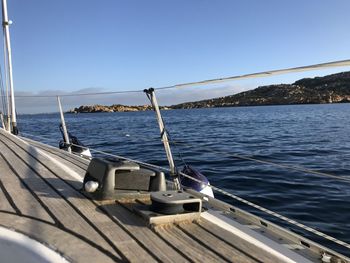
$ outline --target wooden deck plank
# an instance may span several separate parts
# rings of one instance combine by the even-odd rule
[[[102,251],[98,248],[89,240],[76,236],[72,233],[68,233],[51,224],[25,217],[0,212],[0,225],[6,228],[13,229],[30,237],[57,251],[65,257],[70,262],[90,262],[90,261],[107,263],[112,262],[121,262],[120,259],[105,251],[101,252]]]
[[[141,258],[145,259],[148,262],[153,262],[154,258],[146,251],[132,238],[122,229],[117,225],[106,215],[100,210],[89,200],[79,192],[57,177],[58,175],[67,178],[73,179],[69,174],[54,163],[51,163],[46,156],[41,155],[36,149],[22,142],[16,142],[17,144],[12,142],[13,138],[9,138],[6,142],[17,154],[20,154],[21,158],[29,165],[35,162],[34,170],[39,174],[50,184],[53,189],[58,189],[61,195],[60,199],[68,201],[72,206],[76,208],[86,220],[93,223],[100,233],[103,233],[105,236],[114,246],[120,252],[130,261],[136,261]],[[50,170],[46,167],[49,166]],[[60,205],[58,208],[61,209]]]
[[[21,214],[22,214],[43,220],[49,222],[54,223],[54,220],[52,218],[40,204],[37,200],[24,185],[17,177],[13,172],[8,165],[0,155],[0,168],[1,180],[3,185]]]
[[[58,148],[55,148],[49,145],[42,144],[42,143],[31,140],[27,138],[22,137],[20,138],[39,149],[43,150],[47,153],[51,154],[51,155],[56,157],[59,159],[69,163],[74,166],[85,171],[87,168],[90,162],[89,160],[82,158],[73,154],[67,152]]]
[[[137,240],[147,246],[150,250],[155,252],[156,257],[162,261],[171,262],[174,260],[183,262],[187,260],[177,252],[156,235],[149,229],[145,227],[144,223],[140,223],[134,215],[130,214],[126,216],[126,213],[130,213],[125,209],[121,207],[107,205],[102,207],[112,216],[116,218],[115,219],[134,235]],[[124,222],[129,222],[126,224],[122,223]],[[170,257],[168,256],[173,255]]]
[[[83,178],[85,175],[87,168],[84,169],[79,166],[75,164],[75,161],[70,161],[66,160],[69,158],[65,157],[60,156],[62,155],[52,153],[52,151],[48,151],[47,149],[41,147],[35,146],[36,147],[40,150],[44,152],[51,157],[55,159],[59,162],[73,170],[74,172],[78,174]]]
[[[127,207],[116,205],[113,201],[109,202],[105,201],[101,202],[91,200],[79,191],[82,186],[81,181],[85,172],[81,167],[88,163],[79,164],[78,157],[62,151],[33,142],[23,141],[9,134],[0,132],[0,154],[16,172],[10,177],[17,178],[17,188],[26,191],[28,195],[33,195],[30,203],[36,204],[54,218],[56,227],[86,241],[105,255],[110,256],[116,261],[147,262],[247,262],[278,262],[275,257],[263,250],[237,236],[202,218],[198,223],[181,223],[177,225],[160,225],[150,229],[143,220]],[[0,201],[5,197],[0,186]],[[6,166],[0,160],[0,181],[1,179],[1,168]],[[6,184],[6,189],[11,186],[11,179]],[[0,210],[0,226],[3,219]],[[11,203],[7,203],[7,210]]]
[[[209,249],[214,250],[225,258],[231,262],[243,263],[252,262],[263,262],[246,254],[239,250],[235,247],[221,240],[215,236],[205,230],[196,224],[190,223],[180,223],[179,228],[184,231],[193,238],[197,239],[200,243],[205,244]]]
[[[9,200],[4,191],[6,191],[3,187],[2,182],[0,182],[0,211],[4,211],[9,212],[16,213],[16,211],[12,205],[11,204]],[[2,174],[1,170],[0,173],[1,174]],[[2,177],[1,175],[0,179]],[[1,168],[1,163],[0,166]]]
[[[56,154],[67,158],[68,160],[73,161],[78,165],[87,166],[90,162],[90,160],[86,159],[74,154],[72,154],[66,151],[55,147],[51,145],[46,144],[24,137],[19,136],[21,139],[36,147],[44,149],[54,154]]]
[[[155,232],[159,234],[163,239],[174,246],[185,254],[189,255],[192,261],[197,262],[230,262],[225,259],[215,254],[200,244],[190,237],[177,227],[168,225],[159,225],[154,228]]]
[[[238,249],[250,255],[250,257],[258,259],[263,262],[281,262],[280,260],[273,256],[269,254],[265,251],[251,244],[239,237],[212,223],[202,218],[198,223],[198,225],[208,232],[214,235],[225,242]]]
[[[162,262],[186,262],[189,261],[179,253],[165,242],[156,234],[150,229],[146,225],[145,221],[127,209],[115,203],[110,204],[102,205],[100,206],[105,210],[116,220],[128,230],[134,237],[151,251]]]
[[[37,163],[27,154],[14,145],[8,142],[11,149],[6,146],[3,142],[4,138],[0,137],[0,146],[8,163],[17,164],[13,168],[21,178],[22,181],[36,194],[38,199],[49,209],[51,216],[56,218],[63,227],[75,232],[93,241],[98,245],[116,255],[115,250],[100,236],[98,232],[81,217],[66,201],[35,173],[35,172],[28,167],[33,166],[32,168],[36,170],[40,170]],[[11,151],[14,150],[24,159],[24,162]],[[60,191],[65,191],[61,187]],[[39,171],[43,173],[45,171]]]

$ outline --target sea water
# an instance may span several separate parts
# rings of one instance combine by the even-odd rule
[[[290,166],[298,166],[325,173],[350,178],[350,104],[330,104],[326,105],[304,105],[245,107],[175,110],[162,111],[171,140],[177,143],[172,148],[176,163],[180,168],[184,161],[198,169],[207,176],[211,184],[243,198],[307,225],[346,242],[350,243],[350,183],[339,179],[299,172],[271,165],[236,158],[235,156],[246,156],[262,160]],[[154,111],[140,112],[66,114],[66,123],[70,132],[91,148],[167,167],[166,157],[160,138],[159,130]],[[35,135],[34,139],[56,146],[61,138],[59,131],[59,114],[40,114],[36,115],[19,115],[18,126],[24,136]],[[314,236],[217,193],[217,197],[291,229],[305,236],[348,255],[349,251]]]

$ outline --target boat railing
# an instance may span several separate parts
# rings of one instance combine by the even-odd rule
[[[341,181],[350,182],[350,178],[348,177],[336,175],[306,168],[301,166],[284,164],[279,163],[261,159],[255,157],[217,150],[203,143],[192,144],[183,140],[182,141],[174,140],[169,140],[169,144],[175,146],[179,145],[184,148],[204,150],[227,158],[244,160],[262,164],[270,165],[275,167],[284,169],[322,177],[327,177],[331,179],[336,179]],[[57,139],[50,137],[42,136],[25,132],[21,132],[21,136],[22,135],[38,139],[46,143],[57,144]],[[127,133],[128,137],[128,141],[138,142],[139,143],[146,142],[150,142],[150,139],[156,141],[160,138],[145,138],[144,136],[132,136],[130,137]],[[110,155],[116,156],[111,153],[95,149],[90,146],[83,146],[71,143],[70,145],[78,147],[84,149],[90,149],[94,152],[104,155]],[[117,132],[115,133],[121,136],[125,136],[124,132]],[[110,151],[113,152],[113,150]]]
[[[179,84],[152,89],[152,92],[159,92],[170,89],[183,88],[201,85],[207,85],[250,78],[263,77],[294,72],[345,66],[350,66],[350,60],[338,61],[307,66],[284,69],[229,77]],[[298,222],[242,198],[229,192],[212,185],[208,185],[216,192],[254,208],[288,223],[326,239],[334,242],[349,249],[350,249],[350,244],[344,242]],[[195,147],[199,147],[217,154],[223,155],[227,157],[271,165],[282,168],[319,176],[323,176],[334,179],[350,182],[350,178],[334,175],[305,168],[298,166],[276,163],[249,156],[215,150],[205,145],[196,145]],[[113,154],[113,152],[102,151],[88,146],[91,151],[100,154],[107,156],[133,161],[148,167],[157,169],[168,172],[175,178],[180,175],[186,177],[199,183],[204,183],[199,180],[181,172],[175,171],[171,164],[168,152],[167,156],[170,164],[170,168],[166,168]],[[38,95],[25,95],[15,96],[18,98],[57,98],[60,105],[60,97],[108,95],[116,94],[139,93],[144,93],[144,90],[127,90],[125,91],[99,92],[91,93],[81,93]],[[166,149],[169,145],[191,147],[190,144],[170,138],[167,137],[167,131],[164,124],[160,124],[161,138]],[[162,123],[162,118],[160,114],[158,105],[150,98],[153,107],[157,114],[158,123]],[[36,137],[44,137],[26,133],[20,131],[21,134]],[[70,143],[68,146],[82,147],[82,146]]]
[[[288,223],[322,238],[326,239],[344,247],[350,249],[350,244],[343,241],[335,238],[322,232],[310,227],[296,221],[271,210],[263,207],[254,203],[229,192],[213,185],[210,184],[206,185],[214,191],[248,206],[258,210],[266,214]],[[110,152],[103,151],[91,148],[88,148],[94,153],[100,154],[104,156],[135,162],[146,167],[170,173],[172,171],[168,168],[144,162],[123,156],[117,155]],[[332,174],[319,173],[315,171],[298,167],[298,171],[315,174],[321,176],[325,176],[339,179],[343,180],[346,179],[341,177],[330,175]],[[193,177],[179,171],[178,170],[179,175],[202,184],[205,183]],[[242,157],[251,161],[256,161],[261,163],[266,163],[266,162],[253,158],[238,155],[234,155],[235,158],[239,158]],[[35,135],[26,133],[21,133],[24,135],[29,136],[40,139],[46,140],[50,140],[50,138]],[[294,168],[288,166],[276,164],[271,162],[267,162],[269,165],[277,165],[278,167],[289,168],[287,169]],[[202,198],[208,201],[211,197],[206,196],[202,194]],[[78,145],[70,144],[78,147],[82,147]],[[350,181],[347,177],[346,181]],[[218,153],[217,151],[214,152]]]

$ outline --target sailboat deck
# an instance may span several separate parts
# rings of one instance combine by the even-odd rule
[[[198,222],[188,222],[151,227],[139,216],[132,211],[132,203],[125,204],[114,201],[100,202],[90,199],[81,192],[82,181],[89,161],[52,147],[29,140],[23,140],[0,130],[0,225],[20,232],[56,250],[71,262],[84,262],[93,258],[95,262],[117,262],[121,261],[146,262],[283,262],[281,258],[258,247],[239,236],[231,233],[203,217]]]

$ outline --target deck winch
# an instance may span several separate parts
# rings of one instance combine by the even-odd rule
[[[202,203],[200,199],[190,194],[180,190],[175,191],[169,191],[151,192],[151,198],[152,204],[150,210],[157,213],[169,215],[175,214],[179,214],[189,212],[201,212]]]
[[[163,172],[152,170],[130,161],[114,159],[109,159],[93,158],[89,164],[83,183],[84,185],[83,190],[90,193],[94,199],[102,199],[135,198],[143,194],[148,194],[152,191],[165,191],[166,187],[165,176]]]
[[[186,221],[187,222],[197,221],[200,218],[202,210],[202,200],[189,193],[185,191],[179,190],[173,190],[169,191],[164,191],[152,192],[150,196],[151,204],[139,204],[134,206],[134,211],[143,217],[149,224],[154,226],[159,225],[178,223]]]

